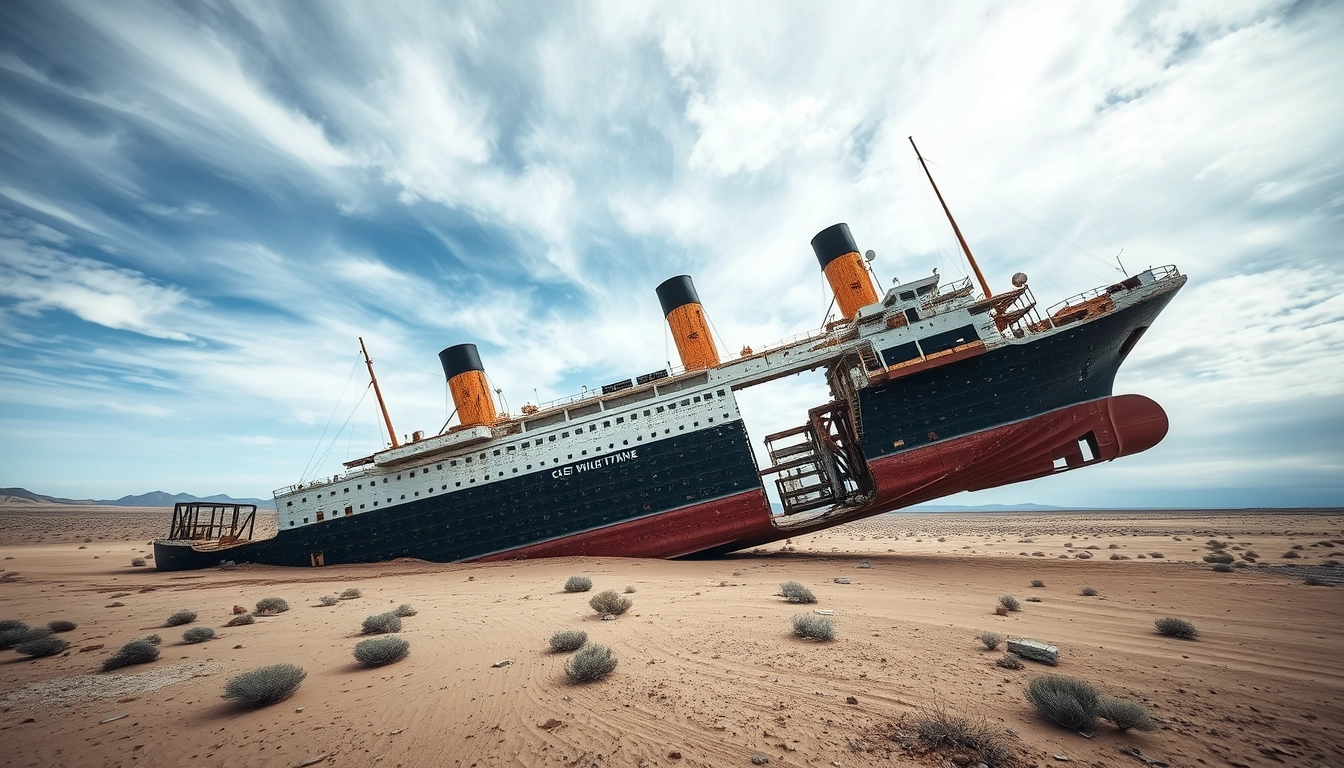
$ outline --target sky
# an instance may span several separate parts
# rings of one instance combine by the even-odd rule
[[[914,135],[992,286],[1023,270],[1044,306],[1151,266],[1175,264],[1190,280],[1122,367],[1114,391],[1144,394],[1165,406],[1172,425],[1167,440],[1146,453],[1065,475],[944,499],[942,503],[1213,507],[1344,505],[1344,90],[1344,6],[1337,2],[675,3],[10,2],[0,5],[0,482],[55,496],[102,499],[155,490],[268,498],[275,488],[340,471],[340,462],[377,451],[385,440],[358,350],[365,338],[397,432],[439,431],[451,412],[436,352],[454,343],[477,343],[490,380],[513,411],[676,362],[653,288],[671,275],[691,275],[725,354],[818,328],[831,299],[808,243],[825,226],[847,221],[881,281],[968,272],[906,137]],[[745,391],[739,399],[753,435],[797,425],[828,396],[818,372]]]

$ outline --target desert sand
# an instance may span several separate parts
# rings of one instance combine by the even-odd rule
[[[58,618],[77,622],[67,654],[33,660],[0,651],[0,753],[6,766],[296,766],[304,764],[362,766],[748,766],[759,751],[775,766],[940,765],[954,755],[909,750],[890,738],[921,711],[937,705],[985,719],[1005,734],[1023,765],[1082,765],[1144,767],[1125,747],[1175,766],[1344,765],[1344,589],[1304,583],[1338,584],[1344,575],[1344,520],[1339,510],[1314,513],[1179,512],[888,515],[722,559],[681,561],[573,558],[488,564],[395,563],[298,569],[252,566],[173,574],[131,565],[167,527],[168,511],[19,505],[0,508],[3,617],[37,626]],[[1029,679],[1046,671],[1084,678],[1108,694],[1146,703],[1159,730],[1123,733],[1101,722],[1087,738],[1040,721],[1022,694]],[[284,661],[305,667],[307,679],[291,699],[259,710],[242,710],[220,698],[226,681],[239,672]],[[410,656],[390,666],[364,670],[351,656],[364,618],[405,603],[416,606],[400,635],[410,642]],[[579,629],[613,649],[620,663],[608,679],[572,685],[546,641],[560,629]],[[975,637],[983,629],[1057,644],[1061,664],[1007,671]],[[126,642],[154,632],[164,637],[159,661],[103,674],[101,660]],[[834,611],[836,640],[817,643],[792,637],[789,618],[815,609]],[[630,585],[634,607],[614,621],[603,621],[586,604],[595,592]],[[1256,551],[1258,563],[1220,574],[1201,561],[1209,538],[1227,542],[1234,555]],[[273,595],[289,601],[289,612],[226,629],[233,609]],[[188,608],[220,636],[203,644],[186,644],[164,618]],[[1152,621],[1165,615],[1188,619],[1201,630],[1195,641],[1159,636]],[[775,594],[786,579],[801,582],[818,595],[817,605],[793,605]],[[571,575],[590,576],[594,592],[571,595],[560,588]],[[1022,611],[995,616],[996,600],[1007,593],[1022,599]],[[317,598],[353,587],[363,595],[325,608]]]

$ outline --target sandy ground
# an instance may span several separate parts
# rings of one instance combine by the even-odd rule
[[[323,766],[724,766],[747,765],[758,750],[782,766],[940,765],[937,755],[911,755],[885,736],[904,718],[935,704],[983,717],[1004,730],[1025,765],[1057,765],[1056,754],[1083,765],[1144,767],[1120,748],[1133,746],[1174,766],[1344,765],[1344,588],[1304,585],[1302,573],[1335,573],[1326,563],[1344,548],[1344,514],[1173,513],[997,515],[891,515],[715,561],[560,559],[484,565],[435,565],[418,562],[302,569],[259,567],[170,574],[129,565],[167,525],[168,511],[43,509],[0,508],[0,567],[17,574],[1,584],[2,616],[36,625],[60,618],[78,622],[66,655],[32,660],[0,651],[0,763],[18,766],[298,766],[321,756]],[[1089,739],[1040,722],[1022,695],[1028,680],[1045,670],[1085,678],[1109,694],[1146,702],[1161,728],[1122,734],[1103,722]],[[280,661],[300,664],[309,675],[293,698],[262,710],[240,710],[219,698],[227,678],[239,672]],[[388,668],[361,669],[351,656],[363,618],[408,602],[420,612],[404,620],[411,655]],[[581,629],[616,652],[620,666],[603,682],[572,686],[546,640],[559,629]],[[974,637],[982,628],[1058,644],[1060,667],[1005,671]],[[633,609],[604,623],[586,606],[589,595],[562,592],[567,576],[590,575],[596,590],[634,586]],[[164,637],[160,660],[108,674],[97,672],[106,653],[153,631]],[[1264,569],[1217,573],[1199,561],[1211,537],[1259,554]],[[809,608],[833,610],[838,638],[828,644],[797,640],[789,632],[790,617]],[[231,607],[283,596],[292,610],[249,626],[225,628]],[[220,637],[192,646],[162,621],[179,608],[194,610]],[[1154,617],[1188,618],[1202,631],[1194,642],[1165,638],[1152,631]],[[785,579],[807,584],[821,601],[804,609],[774,595]],[[1010,592],[1024,601],[1022,611],[996,617],[997,598]],[[363,597],[322,608],[316,598],[359,587]]]

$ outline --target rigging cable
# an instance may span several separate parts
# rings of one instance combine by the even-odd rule
[[[349,424],[358,410],[359,405],[363,402],[372,386],[371,383],[365,390],[338,432],[333,438],[331,443],[318,461],[316,466],[320,466],[326,459],[339,436]]]
[[[315,447],[313,452],[301,475],[301,482],[308,482],[308,471],[315,471],[316,467],[314,458],[320,448],[336,412],[344,398],[344,394],[358,368],[361,359],[357,356],[338,399],[334,405],[332,411]]]

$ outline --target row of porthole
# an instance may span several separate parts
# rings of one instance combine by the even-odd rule
[[[657,435],[656,430],[650,433],[650,439],[656,439]],[[437,470],[442,471],[443,467],[443,463],[440,463],[435,466]],[[558,457],[552,459],[553,464],[559,465],[560,461]],[[429,471],[427,467],[419,470],[422,474],[427,474]],[[412,470],[408,473],[410,477],[414,477],[417,470]],[[665,428],[662,432],[666,435],[670,434],[670,428]],[[293,502],[288,500],[286,503],[286,507],[293,507]],[[363,484],[357,484],[356,490],[363,490]],[[685,425],[683,424],[678,426],[679,431],[684,431]],[[456,459],[449,462],[450,466],[456,466]],[[708,417],[708,423],[714,423],[714,417]],[[699,422],[693,422],[693,428],[699,428]],[[569,454],[566,460],[573,460],[574,458],[573,454]],[[515,466],[512,470],[512,474],[518,474],[518,470]],[[342,493],[349,493],[350,491],[349,487],[345,487]],[[587,450],[582,450],[580,455],[585,456],[587,455]],[[627,440],[623,440],[623,445],[628,447],[629,441]],[[307,499],[306,497],[302,497],[300,503],[306,503]],[[609,444],[609,450],[614,450],[614,443]],[[389,482],[389,478],[383,478],[382,481],[385,484]],[[336,496],[336,490],[329,493],[332,497]],[[636,441],[642,441],[642,435],[636,437]],[[724,418],[729,418],[729,413],[726,412],[723,414]],[[397,475],[395,479],[399,482],[401,479],[401,475]],[[481,482],[485,482],[489,480],[488,474]],[[503,477],[505,473],[499,472],[497,477]],[[469,483],[475,483],[475,478],[470,478]],[[494,453],[498,456],[500,452],[497,448]],[[526,469],[531,469],[533,465],[527,465]],[[482,459],[486,458],[486,454],[481,454]],[[470,462],[471,461],[470,457],[467,457],[466,462]],[[321,498],[322,494],[317,494],[317,498]],[[458,482],[456,485],[460,487],[462,483]],[[370,482],[371,487],[376,483],[374,482]],[[295,524],[291,521],[291,527]],[[305,523],[308,521],[305,518]],[[594,425],[592,429],[596,428]],[[388,500],[390,503],[391,499]]]

